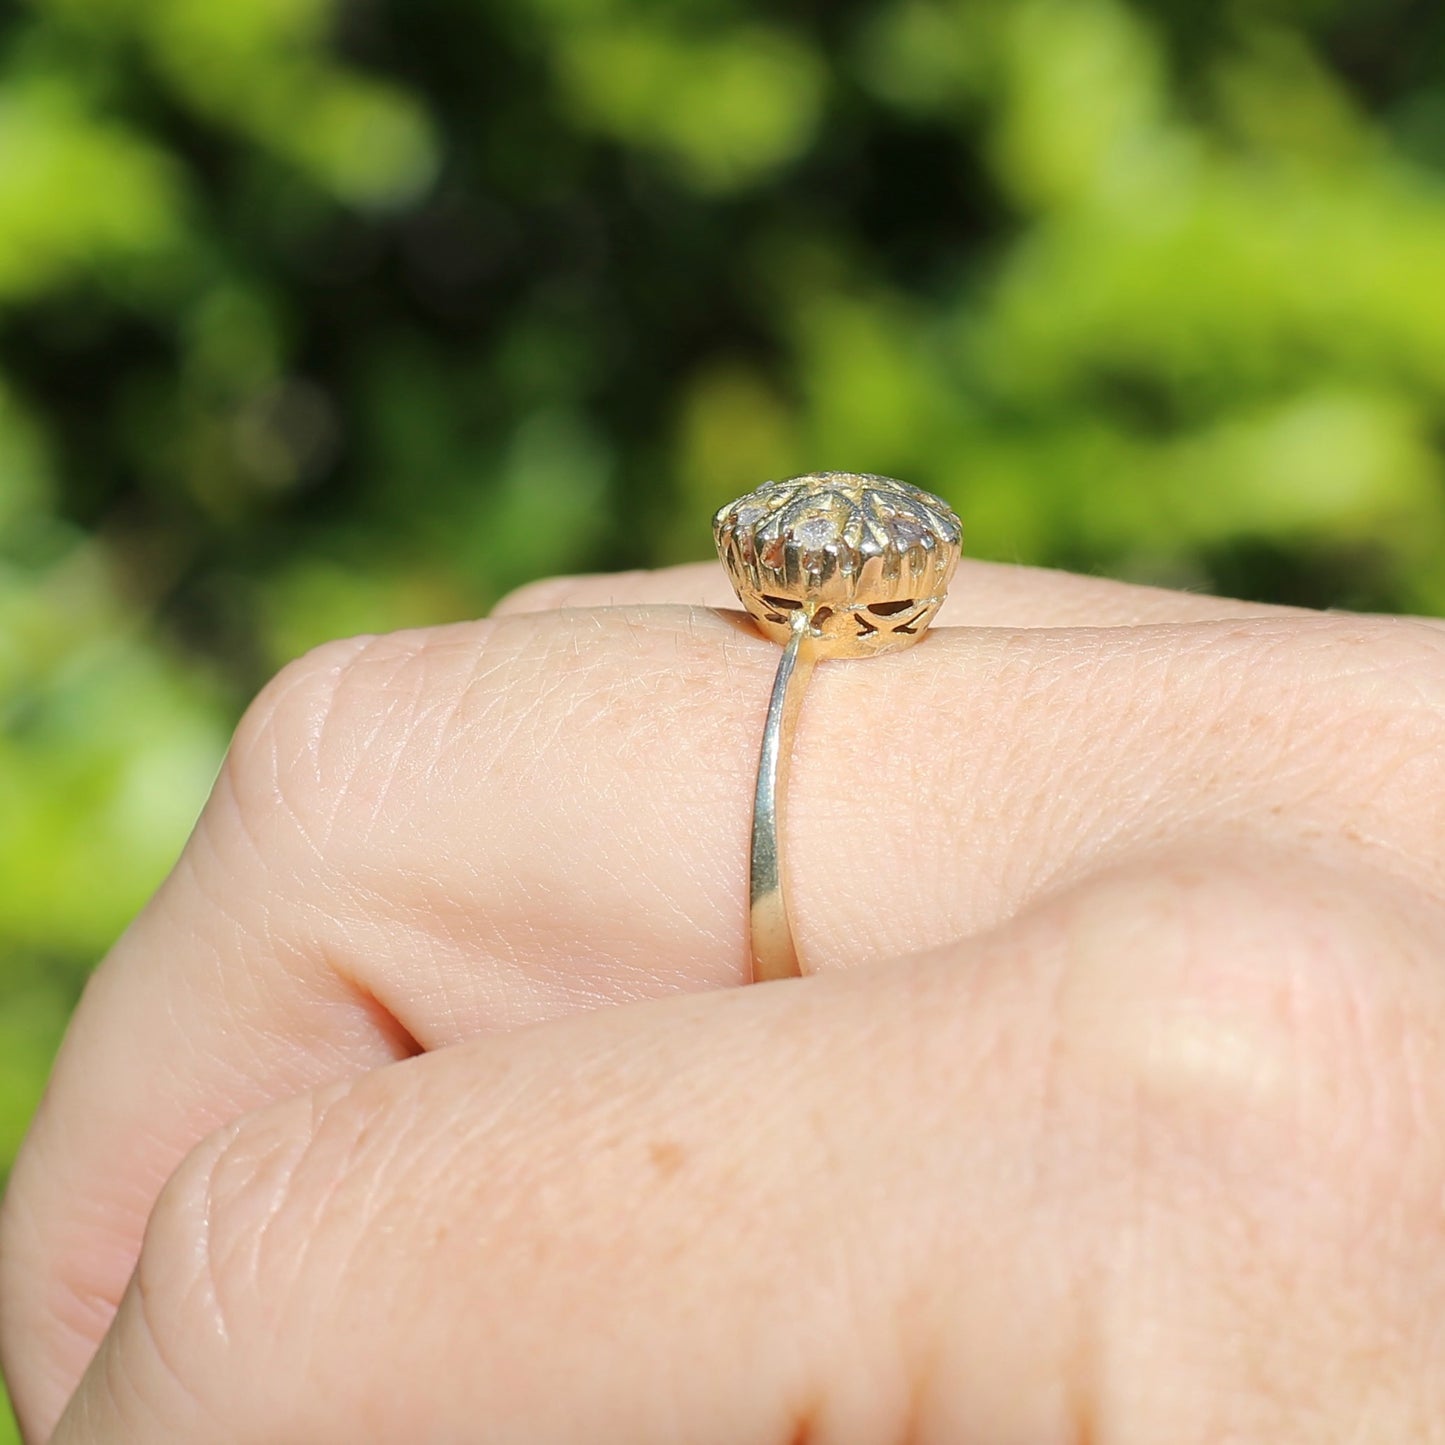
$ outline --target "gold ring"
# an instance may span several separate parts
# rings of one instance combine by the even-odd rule
[[[719,555],[742,604],[766,636],[783,646],[764,729],[755,793],[750,862],[750,932],[753,982],[798,976],[800,967],[790,921],[780,844],[787,766],[803,694],[815,663],[822,659],[862,657],[904,649],[919,641],[941,606],[960,557],[961,524],[949,505],[930,493],[887,477],[825,471],[765,485],[720,509],[713,521]]]

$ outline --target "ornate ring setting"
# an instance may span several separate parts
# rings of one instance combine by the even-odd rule
[[[961,525],[948,504],[930,493],[887,477],[824,471],[762,486],[719,510],[713,524],[718,553],[743,605],[766,636],[783,646],[764,730],[755,794],[750,867],[750,931],[754,982],[796,976],[800,971],[788,910],[779,840],[787,764],[802,696],[817,660],[864,657],[903,649],[918,642],[941,607],[960,557]]]

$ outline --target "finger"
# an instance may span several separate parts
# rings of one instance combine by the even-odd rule
[[[55,1437],[54,1445],[301,1440],[317,1445],[486,1438],[495,1445],[834,1442],[1087,1440],[1112,1445],[1445,1440],[1445,1264],[1438,1247],[1438,1200],[1445,1184],[1444,1085],[1430,1066],[1445,1025],[1434,973],[1444,939],[1439,912],[1404,888],[1264,855],[1189,858],[1101,877],[943,955],[840,977],[614,1011],[444,1051],[246,1120],[196,1153],[166,1191],[123,1308]]]
[[[609,1003],[740,982],[746,965],[746,847],[758,734],[777,649],[712,613],[666,610],[535,615],[333,647],[282,676],[244,724],[216,794],[176,874],[101,971],[78,1012],[31,1140],[16,1167],[0,1254],[0,1324],[5,1342],[42,1341],[46,1363],[21,1387],[53,1402],[72,1386],[130,1275],[147,1209],[178,1160],[204,1133],[271,1099],[379,1067],[406,1053]],[[1139,629],[940,631],[910,653],[818,669],[797,738],[786,839],[800,952],[812,971],[895,956],[991,928],[1061,882],[1183,838],[1265,839],[1333,853],[1441,888],[1445,849],[1438,803],[1445,767],[1445,688],[1438,635],[1400,623],[1272,618]]]
[[[1300,610],[1131,584],[1051,570],[963,558],[937,620],[941,626],[1010,627],[1108,626],[1299,614]],[[528,584],[503,597],[492,614],[498,617],[558,609],[673,604],[736,608],[736,597],[722,568],[714,562],[621,573],[556,577]]]

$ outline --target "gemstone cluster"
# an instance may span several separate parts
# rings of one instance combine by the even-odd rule
[[[942,499],[901,481],[865,474],[822,472],[764,485],[718,511],[713,523],[718,552],[744,605],[768,637],[786,643],[801,610],[818,656],[859,656],[899,649],[917,641],[941,605],[959,558],[962,531],[957,517]]]

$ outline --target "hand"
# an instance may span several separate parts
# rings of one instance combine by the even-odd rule
[[[0,1232],[0,1336],[27,1441],[62,1445],[431,1442],[1098,1442],[1102,1445],[1445,1441],[1445,628],[1424,622],[1271,609],[966,563],[940,628],[910,653],[818,668],[797,740],[786,842],[805,979],[744,990],[745,874],[752,771],[776,650],[734,619],[681,602],[724,602],[716,568],[557,583],[523,593],[486,622],[328,645],[284,671],[250,710],[184,857],[86,990],[11,1187]]]

